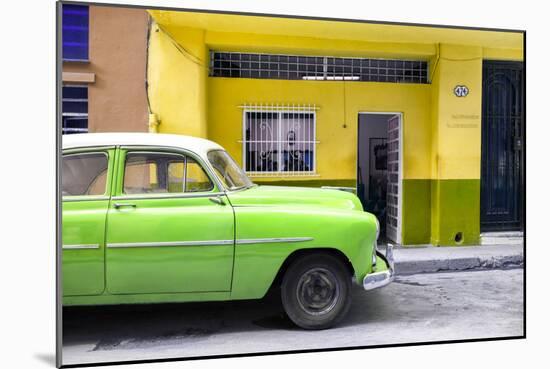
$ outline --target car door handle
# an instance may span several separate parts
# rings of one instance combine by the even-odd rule
[[[130,203],[115,203],[113,204],[115,208],[115,209],[119,209],[125,207],[129,207],[136,208],[136,204]]]
[[[210,197],[208,198],[210,201],[219,205],[226,205],[224,200],[220,197],[216,196],[217,197]]]

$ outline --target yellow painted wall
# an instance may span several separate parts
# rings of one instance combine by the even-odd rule
[[[286,35],[271,35],[231,32],[224,32],[206,31],[205,41],[212,49],[228,51],[241,52],[276,53],[298,55],[305,55],[359,57],[382,58],[402,58],[425,59],[433,55],[435,51],[435,44],[419,43],[385,42],[387,43],[367,41],[330,39],[318,37],[290,36]]]
[[[317,148],[317,179],[355,179],[357,123],[358,111],[389,111],[402,112],[404,121],[404,179],[444,179],[479,178],[480,154],[481,66],[483,58],[508,60],[522,58],[522,46],[516,34],[476,32],[422,28],[426,43],[417,37],[408,40],[405,32],[401,35],[409,42],[397,42],[396,36],[404,27],[391,27],[386,43],[380,33],[389,28],[383,25],[357,24],[352,27],[345,23],[335,23],[333,27],[343,27],[344,34],[364,28],[372,34],[372,42],[362,32],[354,39],[312,37],[312,30],[320,24],[302,20],[304,32],[285,35],[285,28],[280,28],[281,34],[251,32],[251,25],[258,21],[258,32],[264,31],[265,18],[246,18],[246,28],[241,21],[231,28],[225,20],[236,16],[195,14],[191,16],[175,12],[150,11],[151,16],[161,25],[153,24],[149,48],[149,95],[152,111],[160,121],[158,132],[180,133],[209,138],[222,144],[240,161],[242,155],[242,110],[237,107],[245,103],[311,103],[321,107],[318,113],[317,137],[321,142]],[[209,50],[276,53],[304,55],[332,55],[393,58],[402,57],[428,60],[433,81],[429,85],[320,81],[296,81],[208,77]],[[469,86],[471,95],[460,100],[452,92],[458,81]],[[447,40],[470,40],[474,47],[429,42],[438,37]],[[289,25],[299,27],[296,20],[287,20]],[[206,28],[190,28],[185,25],[201,26]],[[493,34],[494,42],[488,42]]]
[[[239,106],[247,103],[268,104],[314,104],[318,107],[316,133],[317,140],[316,169],[318,176],[253,178],[257,182],[278,180],[356,180],[358,112],[403,112],[403,219],[402,237],[405,242],[418,243],[450,244],[458,231],[464,234],[465,243],[477,243],[479,234],[479,193],[481,154],[481,100],[483,59],[500,60],[523,60],[523,35],[519,33],[472,31],[444,28],[416,27],[361,23],[163,11],[150,11],[152,18],[162,26],[160,30],[153,24],[149,48],[149,96],[152,112],[161,121],[157,131],[206,137],[221,144],[241,163],[242,159],[242,110]],[[209,50],[306,55],[420,59],[429,61],[430,84],[278,80],[208,77]],[[455,97],[453,90],[458,83],[469,87],[469,95],[464,98]]]
[[[481,117],[482,73],[482,49],[478,47],[472,47],[456,45],[441,45],[439,57],[435,69],[435,80],[432,84],[432,103],[434,107],[432,114],[433,129],[432,164],[432,179],[480,179],[481,149]],[[468,87],[470,93],[465,97],[458,97],[453,93],[456,85],[464,85]]]
[[[452,244],[456,232],[462,232],[467,243],[477,243],[479,238],[479,186],[481,170],[481,123],[483,51],[481,47],[443,44],[438,46],[438,52],[433,63],[433,78],[431,87],[432,123],[430,220],[431,231],[430,240],[433,244]],[[457,85],[468,86],[469,92],[466,97],[457,97],[453,91]]]
[[[477,30],[468,30],[446,27],[413,26],[407,25],[381,24],[358,21],[323,20],[230,14],[223,14],[177,11],[149,10],[152,17],[161,24],[205,29],[210,32],[231,33],[266,36],[302,37],[321,40],[327,43],[340,40],[351,41],[362,41],[378,43],[383,45],[392,43],[433,45],[437,43],[450,44],[462,44],[488,48],[521,50],[523,45],[523,38],[521,32],[508,32]],[[248,46],[254,46],[265,43],[260,40]]]
[[[149,44],[148,75],[148,92],[151,110],[159,122],[158,133],[176,133],[202,137],[207,137],[208,126],[206,118],[207,114],[206,109],[207,85],[206,80],[208,72],[208,50],[204,42],[204,31],[199,29],[193,29],[182,27],[161,27],[154,23],[151,29]]]
[[[317,172],[320,179],[356,179],[357,129],[359,111],[403,112],[404,126],[404,178],[427,178],[430,173],[431,128],[430,109],[430,85],[409,84],[340,82],[332,81],[300,81],[227,78],[208,78],[208,110],[209,138],[221,144],[240,162],[242,158],[242,134],[242,110],[238,106],[248,103],[279,103],[314,104],[321,108],[317,112],[317,138],[320,142],[317,147]],[[301,179],[312,179],[305,177]]]

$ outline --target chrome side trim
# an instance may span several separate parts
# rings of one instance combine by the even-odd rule
[[[268,243],[273,243],[296,242],[301,242],[310,241],[314,239],[311,237],[289,237],[287,238],[269,238],[247,239],[240,239],[236,240],[236,244],[247,244]]]
[[[101,245],[97,244],[75,244],[73,245],[64,245],[63,244],[62,249],[99,249]]]
[[[233,245],[234,240],[206,240],[204,241],[185,241],[163,242],[148,242],[126,243],[111,243],[107,244],[107,248],[130,248],[153,247],[173,247],[196,246],[212,246]],[[242,239],[236,240],[235,244],[247,244],[270,243],[295,242],[301,242],[314,240],[312,237],[295,237],[291,238],[269,238],[247,239]]]
[[[233,240],[208,240],[206,241],[186,241],[164,242],[151,242],[129,243],[111,243],[107,244],[107,248],[130,248],[153,247],[173,247],[196,246],[212,246],[233,245]]]
[[[199,192],[195,193],[191,192],[183,193],[159,193],[137,194],[130,194],[115,196],[111,198],[113,201],[120,200],[118,201],[129,200],[139,200],[162,199],[175,199],[194,198],[217,197],[221,197],[226,195],[221,192]]]

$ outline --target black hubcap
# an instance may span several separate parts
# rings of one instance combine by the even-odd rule
[[[308,313],[314,315],[320,315],[328,313],[333,309],[337,302],[340,294],[340,290],[335,275],[325,268],[315,268],[307,271],[301,276],[298,282],[296,293],[298,302],[301,308]]]

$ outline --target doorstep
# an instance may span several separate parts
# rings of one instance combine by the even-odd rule
[[[523,232],[488,232],[484,233],[481,233],[480,238],[481,245],[504,245],[519,244],[523,244],[523,240],[524,236]]]

